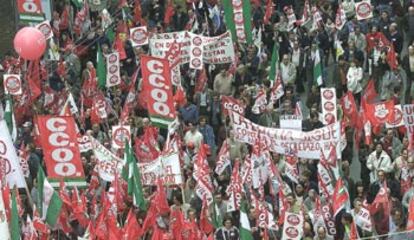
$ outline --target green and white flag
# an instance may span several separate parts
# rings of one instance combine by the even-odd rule
[[[279,44],[275,41],[272,52],[270,69],[269,74],[269,82],[270,80],[273,84],[275,82],[276,78],[276,74],[278,69],[279,63]]]
[[[11,215],[10,228],[11,236],[11,240],[20,240],[20,233],[19,218],[17,206],[15,191],[12,191],[12,198]],[[3,237],[6,237],[2,235],[2,239],[8,239]]]
[[[147,204],[144,198],[142,185],[141,180],[141,176],[134,156],[132,152],[132,149],[129,142],[127,141],[125,145],[125,158],[126,165],[124,166],[128,168],[127,172],[125,170],[122,174],[124,178],[127,177],[128,187],[128,194],[133,196],[133,205],[138,207],[142,210],[146,210],[147,206]],[[127,176],[126,175],[128,172]]]
[[[41,218],[45,220],[45,222],[51,226],[54,226],[56,223],[61,210],[62,205],[62,201],[57,193],[50,184],[47,179],[42,168],[39,168],[37,176],[38,186],[38,197],[39,211],[41,215]]]
[[[223,3],[225,18],[226,25],[232,34],[233,41],[236,42],[251,44],[253,43],[253,38],[251,22],[252,22],[251,11],[251,7],[250,0],[223,0]]]
[[[321,86],[323,82],[322,75],[322,66],[320,54],[319,49],[316,52],[314,62],[313,74],[314,80],[314,85],[317,84],[317,86]]]
[[[241,204],[240,215],[240,239],[243,240],[253,240],[253,236],[251,231],[251,227],[249,221],[247,213],[247,205],[245,201],[244,200]]]
[[[96,69],[98,81],[98,86],[100,89],[104,89],[106,85],[106,76],[107,72],[106,69],[104,56],[103,56],[101,48],[99,44],[96,45],[98,45],[97,56],[97,71]]]
[[[12,99],[10,95],[7,95],[6,98],[6,104],[4,114],[4,118],[7,124],[10,134],[14,143],[15,139],[16,141],[17,135],[17,128],[15,119],[14,114],[13,107],[13,103]]]

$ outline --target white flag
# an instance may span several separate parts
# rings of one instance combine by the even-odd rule
[[[15,186],[19,188],[26,188],[26,183],[20,166],[20,162],[7,127],[6,121],[2,120],[0,122],[0,157],[2,161],[2,165],[5,164],[6,179],[11,189]]]

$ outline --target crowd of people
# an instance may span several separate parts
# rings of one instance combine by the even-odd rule
[[[414,0],[369,0],[373,17],[360,20],[356,6],[361,1],[309,0],[250,0],[253,43],[234,41],[235,59],[227,64],[203,64],[203,70],[190,69],[189,64],[180,64],[181,86],[173,86],[176,111],[176,126],[173,133],[165,127],[155,126],[147,111],[147,97],[142,88],[141,56],[151,54],[148,45],[132,46],[128,29],[146,25],[149,36],[160,33],[186,31],[209,37],[218,36],[229,30],[223,7],[225,1],[209,0],[108,0],[72,1],[53,1],[53,13],[50,22],[53,32],[47,51],[40,61],[28,64],[12,51],[2,56],[2,74],[22,74],[23,95],[12,96],[14,113],[18,128],[13,144],[25,154],[29,170],[26,180],[28,189],[19,189],[19,219],[22,239],[35,239],[28,227],[27,216],[36,220],[36,235],[41,239],[210,239],[226,240],[247,239],[378,239],[409,239],[413,237],[414,185],[414,161],[412,141],[404,124],[395,126],[387,122],[375,125],[365,105],[391,101],[393,108],[413,103],[414,55]],[[121,123],[130,126],[132,150],[137,163],[155,160],[169,144],[172,138],[177,139],[183,183],[179,185],[143,185],[142,195],[148,207],[144,208],[135,205],[135,197],[129,195],[129,184],[120,175],[110,182],[101,179],[97,170],[99,160],[92,149],[81,154],[87,187],[55,188],[64,204],[55,226],[46,225],[33,206],[39,206],[38,171],[42,169],[47,172],[43,153],[36,136],[36,117],[40,115],[59,115],[70,94],[80,111],[73,115],[80,135],[91,136],[106,148],[111,149],[112,127]],[[321,88],[336,88],[337,118],[346,139],[342,143],[340,158],[330,170],[332,192],[323,189],[320,167],[322,159],[306,158],[260,149],[261,142],[252,145],[242,142],[232,126],[232,119],[223,111],[222,96],[232,97],[244,110],[244,118],[263,127],[279,129],[282,117],[295,115],[302,119],[300,131],[310,132],[328,125],[322,117]],[[104,56],[114,52],[120,53],[121,83],[112,87],[98,86],[99,70],[96,56],[101,52]],[[249,174],[248,163],[254,156],[262,156],[269,167],[268,179],[256,188],[242,174]],[[196,187],[204,180],[195,176],[201,160],[205,160],[208,170],[204,172],[211,182],[211,200],[199,194]],[[284,218],[289,212],[303,218],[297,237],[289,236]],[[236,168],[240,173],[241,185],[239,204],[231,204],[231,193],[239,176],[234,177]],[[95,115],[94,98],[102,97],[106,105],[107,117]],[[340,182],[348,196],[344,207],[336,208]],[[277,82],[282,84],[284,94],[274,101],[270,98]],[[37,95],[27,80],[38,74],[40,91]],[[227,150],[230,163],[217,172],[218,164]],[[315,62],[319,59],[322,83],[315,81]],[[131,87],[137,93],[124,117]],[[110,150],[121,159],[127,154],[122,148]],[[114,197],[108,196],[116,181],[121,184]],[[344,99],[351,99],[356,109],[352,112],[348,110]],[[266,105],[257,108],[261,94],[265,96]],[[3,106],[10,97],[0,90]],[[249,229],[248,238],[243,223],[247,215]],[[320,206],[328,206],[327,217],[320,212],[327,212]],[[274,68],[278,79],[271,79]],[[340,24],[342,11],[345,17]]]

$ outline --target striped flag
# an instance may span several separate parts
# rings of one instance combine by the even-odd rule
[[[223,0],[224,11],[225,17],[226,25],[231,32],[234,43],[235,42],[247,43],[249,45],[253,43],[252,33],[251,18],[251,5],[249,0]]]
[[[243,240],[253,240],[253,236],[251,230],[251,228],[249,220],[247,213],[247,205],[245,201],[243,201],[241,205],[240,214],[240,239]]]
[[[17,206],[17,202],[15,193],[13,190],[12,194],[12,198],[11,215],[10,228],[11,236],[11,240],[20,240],[20,229],[21,231],[19,224],[19,216]],[[2,235],[2,238],[6,236]]]
[[[334,218],[342,209],[346,208],[349,208],[350,204],[350,200],[348,192],[343,182],[342,178],[339,178],[336,183],[333,195],[333,199],[332,204]]]
[[[319,49],[316,52],[314,62],[313,73],[314,81],[314,85],[316,84],[319,86],[321,86],[323,82],[322,75],[322,66],[320,54]]]
[[[58,194],[53,188],[48,181],[44,173],[42,168],[39,168],[37,176],[38,184],[38,195],[39,199],[38,201],[40,214],[45,221],[47,223],[51,226],[55,225],[58,219],[63,203]]]
[[[100,46],[98,43],[97,58],[97,70],[98,86],[100,89],[104,89],[106,85],[106,75],[107,73],[105,65],[105,60]]]

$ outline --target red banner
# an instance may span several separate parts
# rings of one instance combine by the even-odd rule
[[[143,80],[143,90],[147,95],[147,102],[148,112],[153,123],[158,124],[162,126],[166,126],[175,119],[175,111],[171,80],[171,71],[168,60],[149,56],[142,56],[141,59],[142,74]]]
[[[37,116],[37,123],[47,171],[48,176],[50,180],[58,182],[62,179],[71,182],[84,182],[84,172],[80,157],[80,152],[78,146],[75,122],[73,117],[44,115],[44,116]]]
[[[240,102],[240,101],[232,97],[224,96],[221,97],[222,108],[223,114],[227,116],[229,110],[239,113],[239,114],[244,116],[245,108]]]

